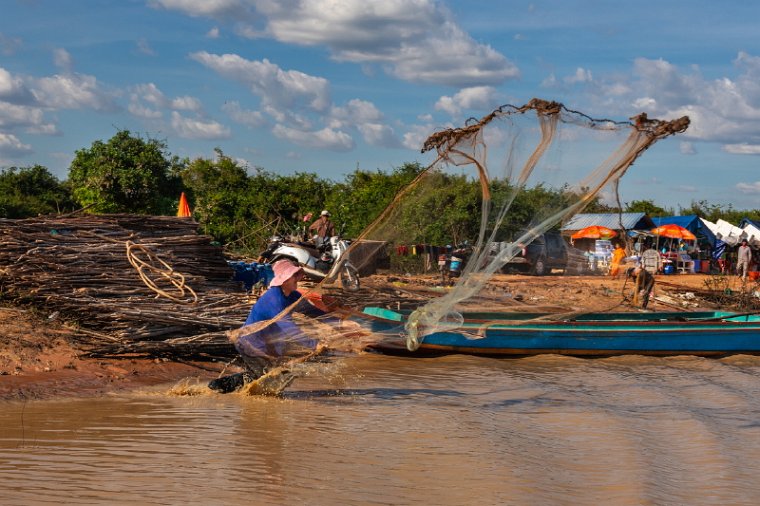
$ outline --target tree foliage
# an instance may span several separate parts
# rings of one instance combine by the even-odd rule
[[[164,142],[154,139],[145,139],[133,135],[127,130],[121,130],[108,141],[95,141],[90,148],[76,151],[70,169],[69,178],[75,201],[92,212],[104,213],[169,214],[176,203],[180,187],[177,173],[181,166],[179,159],[170,155]]]
[[[22,218],[44,214],[58,213],[72,210],[73,202],[68,188],[52,175],[46,167],[39,165],[35,165],[28,167],[11,167],[0,171],[0,217],[7,218]]]
[[[185,191],[202,231],[238,251],[254,255],[261,251],[272,234],[303,233],[311,220],[303,219],[310,214],[314,220],[322,209],[329,209],[336,224],[346,237],[356,237],[380,215],[402,189],[423,173],[424,169],[419,163],[406,163],[390,172],[355,170],[338,183],[305,171],[283,176],[259,168],[249,169],[217,149],[214,159],[181,160],[169,154],[163,141],[142,138],[122,129],[107,141],[94,141],[90,148],[78,150],[71,165],[68,182],[60,183],[44,166],[12,167],[0,171],[0,217],[17,218],[69,211],[87,205],[90,212],[109,213],[117,212],[174,215],[180,192]],[[454,244],[477,239],[481,216],[481,200],[479,182],[466,176],[440,173],[432,177],[443,178],[434,194],[418,194],[413,206],[403,209],[398,227],[413,231],[409,243]],[[518,192],[510,208],[508,223],[497,232],[496,240],[509,240],[530,225],[541,210],[562,208],[575,197],[569,187],[556,189],[538,185]],[[744,210],[699,201],[678,210],[681,215],[695,214],[711,221],[722,219],[737,224],[745,217],[760,222],[760,209]],[[674,210],[661,207],[651,200],[636,200],[624,206],[626,212],[643,212],[655,217],[674,215]],[[493,187],[493,201],[503,202],[514,190],[506,181]],[[616,208],[594,199],[584,212],[617,212]]]
[[[636,212],[645,213],[652,217],[658,217],[672,215],[673,213],[663,208],[658,206],[651,200],[636,200],[626,205],[626,212]]]

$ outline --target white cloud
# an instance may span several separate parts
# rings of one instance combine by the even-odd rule
[[[728,153],[735,154],[741,154],[756,155],[760,154],[760,145],[756,144],[752,145],[745,143],[739,144],[727,144],[722,146],[722,150]]]
[[[65,72],[71,72],[73,65],[73,60],[69,52],[62,48],[56,48],[53,52],[54,65],[60,69]]]
[[[150,45],[148,41],[144,38],[140,38],[137,42],[137,48],[140,53],[150,56],[155,56],[156,54]]]
[[[584,69],[579,67],[573,75],[565,77],[564,81],[569,84],[586,83],[593,81],[593,78],[590,70]]]
[[[178,136],[189,139],[200,139],[209,140],[230,138],[231,134],[229,129],[223,125],[215,121],[206,121],[202,119],[185,117],[175,111],[172,114],[171,126]]]
[[[132,98],[127,108],[128,112],[137,117],[145,119],[157,119],[163,116],[162,112],[145,106],[140,103],[139,100]]]
[[[0,102],[0,128],[9,129],[17,127],[29,127],[42,126],[44,123],[44,115],[41,108],[12,104],[5,102]]]
[[[133,87],[134,93],[131,95],[136,99],[141,99],[151,104],[156,107],[166,107],[168,102],[165,96],[154,83],[148,83],[146,84],[139,84]]]
[[[596,75],[588,84],[588,96],[593,104],[611,114],[621,113],[630,115],[631,109],[646,112],[651,117],[670,119],[688,115],[691,121],[689,128],[679,137],[692,142],[696,140],[725,144],[723,151],[741,154],[755,154],[755,146],[760,145],[760,58],[741,51],[733,62],[737,71],[737,76],[724,76],[714,79],[706,79],[701,73],[699,67],[693,65],[683,69],[663,59],[636,58],[629,75],[619,73],[602,77]]]
[[[337,131],[329,128],[325,128],[317,131],[304,131],[291,128],[279,124],[274,127],[273,134],[279,138],[284,139],[301,146],[315,148],[326,149],[334,151],[349,151],[354,148],[354,143],[351,136],[341,131]]]
[[[130,87],[130,102],[128,107],[128,111],[135,116],[145,119],[157,119],[163,116],[162,110],[183,111],[191,111],[202,115],[203,111],[202,103],[197,98],[190,96],[183,96],[170,99],[153,83],[144,83]]]
[[[540,87],[550,89],[558,88],[560,85],[559,81],[553,73],[551,73],[541,82]]]
[[[383,122],[384,116],[373,103],[358,99],[352,99],[345,106],[332,108],[328,122],[329,127],[337,129],[354,127],[358,129],[367,143],[374,146],[393,147],[399,147],[400,143],[395,134],[393,128]]]
[[[412,125],[408,131],[404,134],[402,143],[404,147],[414,150],[419,151],[422,149],[424,143],[430,135],[438,129],[433,124],[426,124],[424,125]]]
[[[206,33],[206,37],[211,39],[215,39],[219,38],[220,34],[220,31],[218,27],[213,27]]]
[[[7,56],[13,55],[22,45],[21,39],[12,37],[8,37],[0,33],[0,52]]]
[[[377,123],[363,123],[357,126],[362,135],[364,140],[371,145],[392,148],[396,148],[402,145],[396,136],[394,130],[388,125]]]
[[[17,156],[29,154],[33,152],[31,146],[23,143],[13,134],[5,133],[0,132],[0,155],[5,156]]]
[[[331,117],[342,124],[351,124],[353,125],[370,122],[376,122],[383,119],[383,115],[372,102],[357,99],[352,99],[345,106],[341,107],[337,106],[332,108]]]
[[[480,86],[462,89],[452,97],[446,96],[442,96],[435,105],[435,109],[446,112],[453,116],[459,116],[464,109],[487,110],[491,111],[498,102],[498,93],[495,88],[488,86]]]
[[[170,105],[171,109],[193,111],[197,112],[202,110],[202,106],[200,100],[194,97],[188,96],[184,96],[180,97],[177,97],[171,100]]]
[[[258,111],[243,109],[237,101],[226,102],[222,107],[222,110],[234,121],[252,128],[263,126],[266,122],[264,115]]]
[[[232,18],[249,17],[250,8],[245,0],[149,0],[149,5],[155,8],[163,8],[169,10],[175,10],[183,12],[188,15],[196,17],[209,17],[219,19]]]
[[[5,69],[0,66],[0,99],[14,103],[29,103],[33,101],[34,97],[22,78],[13,75]]]
[[[688,155],[693,155],[697,154],[696,148],[692,142],[684,141],[679,143],[679,150],[681,154]]]
[[[287,1],[255,0],[248,2],[234,0],[152,0],[151,5],[180,11],[192,16],[204,16],[216,19],[235,19],[235,33],[250,38],[270,37],[281,42],[306,46],[327,46],[335,60],[364,64],[379,65],[389,74],[406,81],[441,84],[460,87],[499,83],[519,77],[519,71],[515,65],[492,47],[475,41],[457,25],[450,13],[435,0],[310,0]],[[262,28],[251,24],[255,20],[266,25]]]
[[[253,61],[245,59],[235,54],[216,55],[205,52],[197,52],[190,55],[192,58],[226,78],[234,80],[248,86],[252,93],[260,97],[263,105],[268,105],[278,109],[292,109],[300,106],[307,107],[316,111],[323,111],[330,105],[329,84],[326,79],[309,75],[295,70],[286,71],[265,59],[261,61]]]
[[[738,183],[735,188],[740,192],[744,194],[756,195],[760,195],[760,180],[752,183]]]
[[[24,130],[25,132],[30,134],[45,135],[50,135],[52,136],[61,134],[56,125],[52,123],[41,123],[28,126]]]
[[[114,99],[102,89],[94,76],[77,74],[67,74],[37,79],[32,86],[32,92],[40,105],[55,109],[79,109],[83,108],[104,111],[116,110]]]

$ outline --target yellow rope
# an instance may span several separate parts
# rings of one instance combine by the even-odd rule
[[[133,267],[137,270],[140,277],[147,286],[161,296],[168,298],[177,302],[186,303],[195,303],[198,299],[197,295],[194,290],[185,284],[185,277],[180,272],[174,271],[172,267],[143,245],[134,243],[130,241],[126,241],[126,251],[128,260]],[[179,292],[179,296],[175,296],[168,293],[157,286],[153,279],[149,277],[148,273],[164,278],[170,282]],[[148,261],[143,260],[136,255],[140,252],[144,253],[147,257]],[[155,266],[156,262],[162,265],[163,269]],[[192,301],[185,299],[188,295],[192,296]]]

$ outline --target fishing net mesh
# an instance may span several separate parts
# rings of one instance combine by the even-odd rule
[[[587,206],[604,192],[617,193],[616,185],[636,159],[657,140],[686,130],[690,120],[686,117],[671,121],[654,120],[642,114],[625,121],[596,119],[555,102],[535,99],[522,106],[505,105],[478,120],[469,119],[463,127],[444,129],[428,137],[421,151],[436,153],[435,161],[395,197],[391,204],[355,239],[343,259],[363,274],[362,286],[357,292],[344,289],[340,275],[311,288],[313,302],[330,305],[329,326],[318,320],[301,318],[292,313],[296,304],[274,319],[237,331],[237,335],[258,330],[282,318],[292,318],[305,330],[331,348],[351,351],[392,339],[414,351],[429,333],[460,326],[463,311],[509,310],[510,299],[493,288],[493,278],[513,266],[522,267],[515,261],[529,244]],[[372,306],[408,311],[403,329],[390,335],[362,332],[345,320]],[[463,267],[451,286],[441,287],[438,281],[439,259],[446,257],[445,270],[453,261],[462,260]],[[399,280],[410,274],[428,275],[433,281],[429,289],[408,294]],[[334,325],[336,316],[344,325]]]

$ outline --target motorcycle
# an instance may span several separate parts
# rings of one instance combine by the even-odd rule
[[[339,277],[343,288],[352,291],[359,289],[360,285],[358,270],[350,263],[346,253],[350,245],[349,241],[342,239],[335,235],[318,247],[313,243],[299,240],[293,236],[289,242],[281,236],[275,236],[270,239],[267,249],[260,256],[260,262],[273,263],[282,259],[287,259],[296,263],[302,267],[306,275],[312,280],[319,281],[326,279],[330,281]]]

